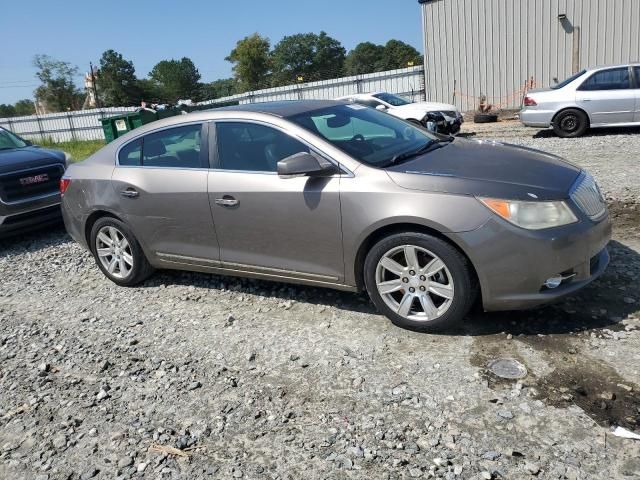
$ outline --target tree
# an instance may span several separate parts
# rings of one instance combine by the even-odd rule
[[[346,58],[344,70],[346,75],[357,75],[371,73],[381,71],[381,61],[384,55],[385,47],[369,42],[364,42],[357,45],[354,49],[350,51]]]
[[[138,79],[136,82],[136,86],[140,92],[140,101],[144,100],[148,103],[162,103],[162,93],[160,89],[156,83],[152,80],[148,79]]]
[[[423,57],[414,47],[399,40],[390,40],[384,47],[384,51],[381,59],[378,65],[379,71],[383,71],[403,68],[407,67],[409,62],[412,62],[416,65],[421,65],[423,62]]]
[[[207,84],[203,84],[201,88],[201,98],[204,100],[211,100],[222,97],[230,96],[238,93],[238,86],[236,80],[232,78],[220,79]]]
[[[127,106],[139,104],[141,98],[141,92],[137,82],[134,65],[131,61],[125,60],[121,54],[113,50],[107,50],[101,55],[99,71],[97,78],[97,88],[101,103],[105,106]]]
[[[173,103],[180,99],[188,99],[197,100],[199,96],[199,83],[201,76],[191,59],[184,57],[180,60],[164,60],[155,65],[149,75],[151,79],[159,89],[161,95],[164,100]]]
[[[13,105],[7,104],[0,104],[0,118],[5,118],[12,117],[16,115],[15,107]]]
[[[256,33],[237,42],[236,46],[225,59],[233,64],[234,77],[238,83],[239,91],[242,92],[260,89],[267,86],[270,66],[269,49],[270,51],[270,43],[269,39],[261,36],[257,33]]]
[[[23,99],[18,101],[14,104],[15,112],[15,116],[27,116],[35,114],[35,107],[33,101],[29,99]]]
[[[275,46],[271,56],[273,75],[272,85],[277,86],[293,84],[299,75],[306,81],[314,81],[339,77],[342,73],[345,59],[346,51],[339,41],[329,36],[323,31],[318,35],[311,33],[286,36]]]
[[[56,60],[47,55],[35,55],[33,62],[34,66],[37,68],[36,77],[40,80],[41,84],[34,92],[37,99],[44,104],[49,111],[62,111],[70,109],[76,109],[80,107],[83,97],[81,93],[76,86],[74,80],[79,74],[78,68],[67,62]]]

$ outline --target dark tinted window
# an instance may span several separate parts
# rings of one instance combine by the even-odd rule
[[[630,81],[629,70],[627,67],[623,67],[596,72],[590,77],[580,86],[579,90],[586,90],[590,91],[601,90],[613,90],[626,89],[630,88]]]
[[[141,166],[141,150],[142,140],[138,139],[124,146],[119,153],[119,164],[126,166]]]
[[[391,105],[396,106],[401,106],[410,104],[411,102],[399,96],[387,93],[381,93],[373,95],[373,96]]]
[[[636,66],[635,69],[635,88],[640,89],[640,66]]]
[[[354,103],[372,108],[375,108],[381,105],[383,105],[382,103],[372,99],[364,99],[358,98],[354,100]]]
[[[309,152],[309,148],[299,141],[277,129],[258,124],[243,122],[218,122],[217,127],[217,144],[220,164],[219,168],[227,170],[234,170],[268,172],[277,172],[277,161],[301,152]]]
[[[173,128],[150,134],[144,137],[143,149],[143,158],[142,162],[144,166],[157,167],[192,168],[201,168],[202,164],[200,155],[201,143],[201,125],[197,124]]]

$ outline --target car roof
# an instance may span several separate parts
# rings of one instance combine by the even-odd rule
[[[629,62],[627,63],[618,64],[610,65],[601,65],[593,67],[589,67],[585,69],[588,72],[598,71],[601,70],[613,68],[619,68],[631,66],[633,66],[631,67],[640,66],[640,62]]]
[[[234,112],[254,112],[274,115],[280,117],[285,118],[320,109],[340,105],[344,105],[345,101],[335,100],[292,100],[288,101],[279,101],[256,103],[246,104],[216,108],[211,110],[217,112],[221,111]]]

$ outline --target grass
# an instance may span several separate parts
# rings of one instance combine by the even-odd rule
[[[36,144],[45,148],[49,148],[64,151],[71,155],[73,162],[78,162],[83,160],[94,153],[105,145],[104,140],[74,141],[56,143],[49,140],[44,140],[35,142]]]

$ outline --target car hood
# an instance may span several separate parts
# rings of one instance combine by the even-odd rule
[[[521,200],[555,200],[567,198],[572,186],[581,172],[579,168],[554,155],[530,148],[490,141],[461,139],[457,138],[442,147],[403,163],[387,168],[387,173],[395,183],[404,188],[488,197]]]
[[[0,173],[6,173],[48,165],[55,164],[60,164],[64,168],[66,164],[64,152],[54,150],[50,150],[37,147],[26,147],[7,150],[0,150]]]

